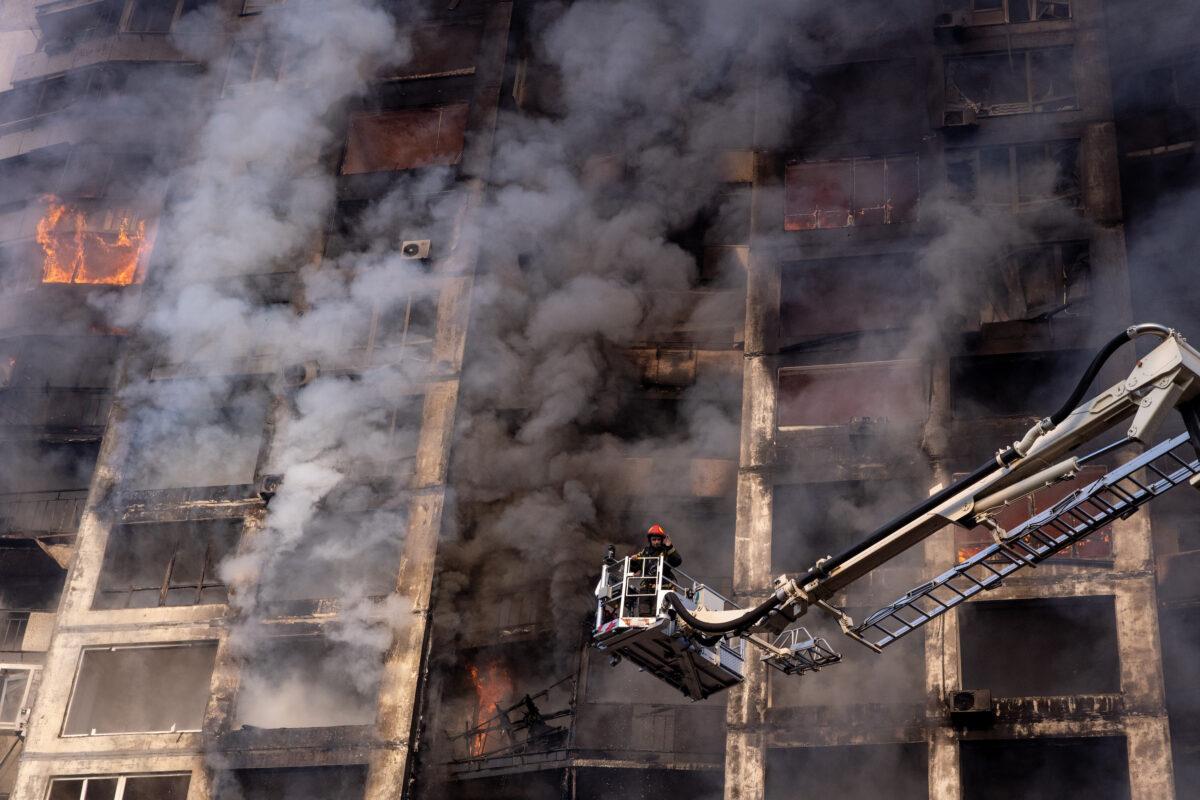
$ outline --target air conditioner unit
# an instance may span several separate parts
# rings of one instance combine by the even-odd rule
[[[974,109],[968,108],[956,108],[943,110],[942,123],[942,128],[968,128],[978,126],[978,118]]]
[[[431,245],[431,241],[427,239],[421,240],[406,240],[401,243],[400,252],[401,258],[411,260],[425,260],[429,258]]]
[[[308,360],[303,362],[295,363],[284,367],[282,371],[282,379],[285,386],[293,388],[305,386],[317,378],[320,374],[320,364],[315,360]]]
[[[995,721],[995,712],[993,707],[991,690],[983,689],[961,689],[952,693],[950,700],[950,719],[957,726],[970,728],[985,727],[989,726]]]
[[[970,25],[970,12],[962,10],[940,13],[935,16],[934,27],[938,29],[957,29],[966,27]]]
[[[260,477],[258,482],[257,493],[264,503],[268,503],[277,492],[282,483],[282,475],[274,474],[268,474]]]

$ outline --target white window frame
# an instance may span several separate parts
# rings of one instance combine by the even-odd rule
[[[88,785],[91,780],[117,780],[117,785],[114,800],[123,800],[126,787],[127,779],[148,778],[181,777],[187,777],[190,783],[192,772],[170,772],[168,773],[143,773],[127,775],[119,775],[61,776],[51,778],[47,785],[46,798],[49,798],[55,783],[71,781],[82,781],[81,791],[78,800],[87,800],[88,794]]]
[[[107,645],[84,647],[80,649],[67,706],[59,732],[59,738],[91,738],[107,736],[195,733],[201,732],[203,728],[181,728],[173,727],[168,730],[95,732],[94,729],[85,733],[66,733],[66,727],[70,718],[86,653],[93,651],[99,652],[108,651],[142,649],[158,649],[219,645],[214,639],[180,642],[144,643],[124,645]]]
[[[0,719],[0,731],[19,731],[23,729],[27,720],[29,711],[29,704],[36,671],[41,669],[41,665],[7,663],[0,663],[0,708],[3,708],[9,688],[6,673],[25,672],[27,675],[19,704],[16,718],[10,722]]]

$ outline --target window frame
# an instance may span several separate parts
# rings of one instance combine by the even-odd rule
[[[88,652],[145,649],[158,649],[197,647],[199,646],[219,648],[219,641],[215,639],[199,639],[181,642],[149,642],[128,644],[84,646],[80,648],[67,705],[64,711],[63,720],[58,733],[59,738],[93,738],[107,736],[128,736],[195,733],[201,733],[203,728],[174,728],[167,730],[141,731],[118,731],[104,732],[68,733],[66,729],[76,700],[82,669]],[[212,673],[209,676],[210,686]]]
[[[128,0],[121,15],[119,29],[121,33],[137,35],[165,35],[170,34],[181,17],[186,0],[174,0],[175,5],[170,22],[165,30],[134,30],[130,28],[137,6],[139,2],[153,2],[153,0]]]
[[[7,721],[0,717],[0,731],[20,731],[24,728],[30,701],[36,672],[41,669],[41,665],[13,663],[0,663],[0,711],[2,711],[7,697],[8,689],[7,673],[25,672],[27,675],[20,701],[17,705],[17,713],[12,721]]]
[[[979,0],[970,0],[971,26],[985,26],[1003,24],[1023,24],[1033,22],[1052,22],[1073,20],[1073,10],[1071,0],[1000,0],[1001,4],[998,17],[990,17],[985,21],[979,21],[979,15],[996,14],[997,9],[979,9],[975,7]],[[1063,17],[1056,16],[1043,19],[1039,17],[1039,6],[1067,5],[1067,16]],[[1013,21],[1012,17],[1011,8],[1014,3],[1025,3],[1029,16],[1024,20]]]
[[[235,552],[244,530],[244,517],[191,520],[161,523],[131,523],[114,527],[114,531],[140,527],[150,528],[159,525],[177,525],[184,529],[175,532],[170,557],[162,567],[163,577],[158,587],[159,593],[157,604],[152,606],[130,606],[135,592],[153,591],[154,586],[140,586],[132,584],[124,590],[105,589],[104,568],[111,563],[103,557],[92,608],[98,610],[130,610],[148,608],[196,607],[203,605],[225,605],[229,601],[202,603],[205,589],[224,588],[228,598],[228,585],[219,580],[216,568],[222,557],[214,559],[214,539],[223,534],[223,530],[214,531],[205,541],[204,558],[197,581],[177,583],[173,580],[181,549],[194,531],[188,530],[188,526],[206,523],[225,523],[236,528],[236,536],[231,548],[225,555],[230,555]],[[169,604],[167,600],[172,590],[185,590],[195,587],[195,602],[183,604]],[[106,596],[118,596],[123,594],[127,597],[123,606],[96,606],[96,600]],[[105,557],[109,553],[112,537],[111,532],[105,548]],[[138,532],[129,530],[129,535],[137,536]]]
[[[1045,206],[1070,201],[1071,207],[1079,209],[1083,207],[1080,161],[1082,154],[1081,141],[1077,139],[1053,139],[1033,142],[1020,142],[964,148],[947,149],[945,153],[945,164],[946,180],[951,195],[976,207],[1004,208],[1013,213],[1032,211]],[[1021,196],[1019,151],[1023,148],[1042,146],[1046,160],[1053,160],[1053,146],[1071,146],[1074,150],[1077,182],[1074,192],[1070,194],[1048,196],[1022,201]],[[985,151],[1001,151],[1006,151],[1008,165],[1005,188],[1008,196],[1006,202],[991,202],[981,199],[979,190],[982,173],[982,156]],[[950,178],[951,166],[970,162],[974,173],[974,189],[971,197],[963,197]],[[961,158],[967,155],[971,158]]]
[[[844,158],[809,161],[797,160],[786,164],[784,168],[784,191],[783,230],[790,232],[867,227],[873,228],[916,223],[920,220],[921,180],[920,154],[916,152],[899,152],[880,155],[867,155]],[[846,224],[834,226],[821,226],[820,221],[824,213],[820,208],[815,210],[817,224],[811,227],[789,227],[789,220],[808,217],[809,213],[794,214],[788,212],[788,175],[793,170],[807,167],[814,168],[836,168],[849,165],[850,193],[847,199],[849,207]],[[883,205],[884,219],[880,223],[860,222],[866,211],[880,206],[861,206],[854,195],[857,189],[856,172],[859,164],[877,164],[882,166],[885,201]],[[910,218],[896,220],[891,218],[894,213],[890,178],[892,171],[891,164],[901,162],[911,164],[914,179],[913,192],[914,199]]]
[[[943,66],[944,86],[944,107],[946,111],[964,109],[972,110],[979,119],[1039,113],[1053,113],[1079,110],[1079,93],[1074,76],[1075,53],[1073,44],[1017,49],[950,55],[944,58]],[[1016,102],[1008,102],[985,106],[980,103],[974,103],[951,76],[952,65],[996,57],[1007,58],[1011,61],[1021,58],[1025,90],[1023,100]],[[1047,104],[1047,100],[1037,101],[1033,59],[1036,55],[1053,53],[1060,50],[1068,54],[1068,70],[1072,91],[1072,102],[1069,107],[1048,109],[1038,107]],[[957,94],[957,99],[952,99],[952,92]]]
[[[117,780],[117,785],[114,796],[114,800],[123,800],[128,780],[142,778],[159,778],[186,777],[190,788],[192,773],[188,772],[147,773],[139,773],[115,775],[57,776],[52,776],[48,782],[45,798],[49,800],[53,792],[55,783],[62,782],[82,781],[81,791],[78,796],[82,800],[87,797],[87,788],[89,780]]]

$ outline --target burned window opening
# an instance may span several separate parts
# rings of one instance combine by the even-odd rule
[[[926,276],[916,268],[912,254],[888,253],[803,261],[783,265],[781,276],[780,340],[782,347],[814,337],[870,330],[892,330],[906,328],[921,316],[931,297]]]
[[[204,379],[158,379],[146,385],[129,412],[131,432],[140,447],[132,448],[125,466],[124,484],[127,489],[147,491],[178,488],[247,485],[253,483],[262,444],[269,405],[269,394],[261,381],[256,379],[229,379],[219,375]]]
[[[348,643],[339,643],[317,634],[308,635],[274,636],[258,642],[256,649],[243,664],[241,681],[236,702],[235,719],[239,727],[278,729],[368,725],[375,721],[375,701],[382,669],[382,653],[364,651],[363,647],[354,648]]]
[[[0,538],[0,633],[4,633],[0,645],[0,650],[19,650],[29,612],[50,612],[56,609],[65,579],[65,569],[34,538]],[[46,537],[41,541],[45,544],[55,544],[59,539]]]
[[[867,424],[875,428],[888,424],[910,424],[924,420],[928,413],[930,384],[927,364],[914,361],[890,361],[780,369],[778,378],[779,396],[777,425],[780,430],[830,427]]]
[[[349,122],[347,142],[340,172],[344,175],[399,171],[431,166],[450,166],[458,164],[461,158],[470,105],[464,102],[426,108],[413,108],[378,111],[364,111],[353,114]]]
[[[1091,356],[1087,352],[1075,350],[956,357],[951,359],[951,397],[953,418],[958,420],[997,417],[1041,417],[1057,406],[1069,391],[1074,377]]]
[[[1070,47],[1023,50],[948,58],[945,71],[946,109],[966,109],[980,117],[1072,110],[1079,108],[1072,71],[1073,51]]]
[[[1101,478],[1110,468],[1096,465],[1081,467],[1076,477],[1035,491],[1004,506],[994,517],[996,523],[1005,530],[1012,530],[1031,517],[1047,510],[1073,492]],[[1052,557],[1052,563],[1073,563],[1111,565],[1113,557],[1113,531],[1111,526],[1106,526],[1075,542]],[[982,524],[970,529],[954,526],[954,534],[958,562],[966,560],[995,543],[991,530]]]
[[[79,778],[52,778],[47,800],[186,800],[190,782],[190,773],[176,774],[157,774],[130,776],[110,776]]]
[[[835,161],[794,164],[785,169],[785,230],[804,230],[892,224],[916,221],[919,192],[918,158],[913,154],[884,157],[867,157]]]
[[[199,732],[210,693],[210,685],[217,647],[215,640],[175,644],[129,645],[82,649],[61,736],[82,736],[121,733],[172,733]]]
[[[982,324],[1024,320],[1046,319],[1059,315],[1075,316],[1085,313],[1091,290],[1090,251],[1087,241],[1073,241],[1024,248],[1001,259],[995,265],[998,274],[989,287],[981,314]]]
[[[885,796],[899,800],[922,800],[929,795],[927,746],[923,743],[876,744],[796,748],[768,748],[766,756],[766,800],[782,800],[796,796],[795,787],[800,784],[822,787],[822,793],[834,797],[856,798]]]
[[[1070,0],[952,0],[942,5],[948,12],[969,12],[969,24],[975,26],[1071,19],[1071,7]]]
[[[161,34],[170,33],[181,17],[215,1],[216,0],[132,0],[126,12],[122,29],[127,33]]]
[[[232,49],[227,64],[223,93],[228,94],[249,84],[276,82],[282,77],[285,58],[278,43],[270,39],[261,38],[236,41]]]
[[[110,533],[93,608],[100,609],[144,608],[193,605],[227,602],[227,590],[217,571],[219,563],[235,549],[241,527],[241,519],[166,523],[145,523],[117,526]]]
[[[963,687],[975,689],[990,689],[993,695],[1003,697],[1107,694],[1121,691],[1115,605],[1113,596],[1080,596],[1031,600],[973,602],[960,606],[959,612]],[[996,653],[1018,653],[1027,657],[1019,659],[996,659]]]
[[[1125,737],[1096,737],[1092,738],[1042,738],[1026,740],[967,740],[960,743],[963,797],[967,800],[1006,800],[1019,797],[1023,800],[1058,800],[1065,797],[1085,797],[1097,800],[1128,800],[1130,796],[1128,750]]]
[[[946,153],[947,180],[951,194],[957,199],[983,206],[1005,207],[1014,212],[1033,210],[1050,203],[1079,206],[1082,199],[1080,183],[1079,144],[1076,139],[964,150],[951,150]]]
[[[365,765],[346,766],[299,767],[267,769],[242,769],[216,773],[214,780],[214,797],[218,800],[303,800],[309,798],[338,798],[342,800],[354,800],[362,797],[366,787],[367,769]]]

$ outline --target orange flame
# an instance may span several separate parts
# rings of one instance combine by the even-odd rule
[[[491,661],[481,670],[473,665],[468,668],[471,681],[475,689],[477,700],[475,711],[475,724],[479,725],[495,716],[502,701],[512,695],[513,687],[509,674],[498,661]],[[470,755],[475,758],[486,753],[487,733],[480,733],[470,738],[469,747]]]
[[[36,225],[36,240],[43,252],[43,283],[126,285],[142,281],[141,261],[149,248],[145,220],[135,221],[129,210],[108,212],[104,232],[88,230],[86,213],[49,195],[43,197],[47,211]]]

